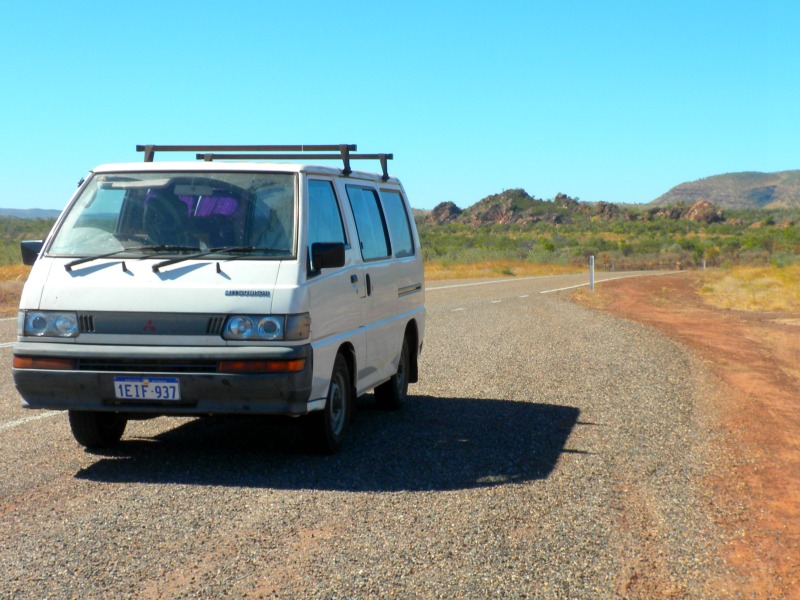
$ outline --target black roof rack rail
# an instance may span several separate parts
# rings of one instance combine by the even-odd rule
[[[382,168],[382,180],[388,180],[388,160],[393,159],[392,153],[367,154],[353,154],[357,149],[356,144],[338,144],[336,145],[247,145],[243,146],[221,145],[136,145],[136,152],[144,152],[144,162],[152,162],[156,151],[161,152],[196,152],[196,158],[207,161],[220,160],[255,160],[266,159],[289,160],[342,160],[343,165],[342,173],[346,176],[352,173],[350,160],[379,160]]]

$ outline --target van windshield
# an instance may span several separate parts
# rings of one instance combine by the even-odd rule
[[[64,256],[84,256],[106,254],[125,256],[145,256],[156,252],[177,254],[189,252],[213,253],[215,249],[230,251],[246,249],[246,257],[269,258],[286,258],[294,255],[296,244],[295,219],[295,175],[282,173],[221,172],[148,172],[95,174],[71,207],[48,249],[49,254]]]

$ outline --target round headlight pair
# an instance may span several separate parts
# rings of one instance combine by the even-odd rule
[[[282,320],[273,316],[251,316],[242,315],[229,318],[224,331],[224,335],[225,339],[236,340],[274,340],[281,339],[283,335],[283,324]]]
[[[34,312],[26,314],[24,335],[31,335],[39,337],[76,337],[79,333],[77,317],[75,313]]]

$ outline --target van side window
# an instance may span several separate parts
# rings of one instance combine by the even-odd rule
[[[414,255],[414,248],[411,228],[403,199],[401,195],[398,191],[390,190],[381,190],[381,197],[383,202],[383,206],[391,237],[395,257],[405,257]]]
[[[309,197],[308,238],[309,255],[312,243],[323,242],[341,242],[347,244],[341,216],[332,183],[328,181],[316,180],[308,180]]]
[[[376,260],[390,256],[390,246],[385,222],[376,191],[372,189],[348,185],[346,189],[355,220],[357,231],[360,241],[362,256],[364,260]]]

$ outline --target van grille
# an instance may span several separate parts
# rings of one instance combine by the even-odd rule
[[[93,313],[78,313],[78,322],[80,333],[89,334],[124,335],[186,335],[190,336],[221,335],[226,316],[222,315],[201,315],[186,313],[137,313],[93,312]]]
[[[81,358],[78,363],[78,370],[88,371],[166,373],[217,373],[217,361],[204,359],[198,360],[154,359],[123,359]]]
[[[208,335],[220,335],[225,321],[225,317],[220,316],[218,317],[213,317],[209,318],[207,332]]]
[[[79,329],[81,333],[93,333],[95,329],[94,326],[94,319],[92,315],[87,315],[79,314],[78,319]]]

